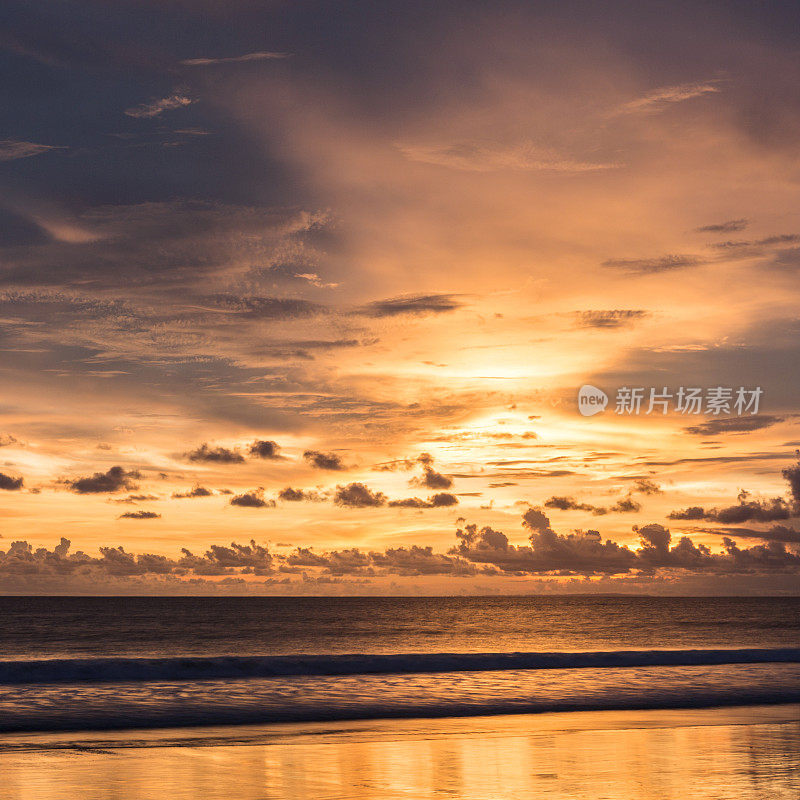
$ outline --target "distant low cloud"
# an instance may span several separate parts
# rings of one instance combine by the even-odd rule
[[[332,471],[344,471],[346,468],[340,456],[334,453],[328,453],[312,450],[308,450],[303,453],[303,458],[313,467],[320,469]]]
[[[9,161],[32,157],[49,151],[66,148],[51,145],[47,145],[18,140],[7,139],[5,140],[0,140],[0,162],[5,161]]]
[[[23,487],[24,482],[22,477],[14,478],[3,473],[0,473],[0,490],[14,491],[19,490]]]
[[[209,66],[222,64],[255,62],[260,61],[282,59],[290,57],[290,53],[267,51],[259,51],[231,57],[205,58],[201,57],[182,60],[180,64],[186,66]]]
[[[127,512],[120,515],[117,519],[156,519],[161,518],[161,515],[157,513],[149,511],[140,510],[138,511]]]
[[[204,462],[226,464],[244,463],[245,459],[238,450],[226,448],[221,446],[215,447],[210,447],[206,442],[195,449],[186,453],[186,457],[193,462]]]
[[[627,259],[609,259],[603,262],[602,266],[637,274],[654,274],[688,268],[704,264],[707,260],[695,255],[672,254],[663,256],[651,258]]]
[[[141,474],[137,471],[126,471],[122,466],[113,466],[106,472],[96,472],[91,476],[65,481],[72,491],[81,494],[104,493],[111,493],[123,490],[131,491],[139,488],[135,481],[141,478]]]
[[[710,224],[696,228],[694,232],[703,233],[729,233],[742,231],[748,226],[749,222],[746,218],[725,221],[721,223]]]
[[[692,435],[713,436],[728,433],[745,433],[768,428],[784,421],[784,417],[769,415],[744,416],[712,419],[695,426],[688,426],[684,430]]]
[[[434,295],[414,295],[372,302],[358,309],[356,313],[371,317],[390,317],[406,315],[438,314],[453,311],[464,305],[452,295],[444,294],[436,294]]]
[[[130,117],[137,118],[152,118],[160,115],[165,111],[181,108],[191,105],[196,101],[180,93],[174,93],[169,96],[151,101],[125,110],[125,114]]]

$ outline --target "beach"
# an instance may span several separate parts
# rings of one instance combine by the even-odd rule
[[[402,798],[472,800],[540,798],[610,800],[790,800],[800,793],[800,705],[776,705],[694,710],[614,711],[478,717],[216,727],[108,732],[9,734],[0,737],[0,770],[3,776],[3,800],[140,800],[199,798],[207,800],[265,800],[272,797],[299,800],[398,800]]]

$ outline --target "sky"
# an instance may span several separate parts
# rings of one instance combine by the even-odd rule
[[[7,0],[0,13],[0,593],[191,594],[459,594],[585,592],[676,594],[800,594],[800,394],[800,201],[798,8],[791,3],[353,2]],[[585,416],[577,400],[581,386],[597,387],[609,400],[603,412]],[[701,408],[678,406],[687,387],[700,390]],[[624,401],[626,388],[644,397],[637,414]]]

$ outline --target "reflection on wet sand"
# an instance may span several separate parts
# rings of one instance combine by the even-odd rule
[[[479,718],[179,730],[136,733],[18,735],[0,738],[0,769],[3,800],[175,800],[201,797],[205,800],[328,799],[379,800],[401,798],[447,798],[478,800],[528,798],[614,800],[764,800],[794,800],[800,792],[800,709],[796,706],[695,711],[611,712],[483,717]]]

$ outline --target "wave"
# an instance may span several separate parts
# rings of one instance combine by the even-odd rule
[[[361,654],[139,658],[90,658],[0,661],[0,685],[140,682],[270,678],[275,677],[442,673],[446,672],[683,666],[783,663],[800,663],[800,648],[749,648],[745,649],[638,650],[579,652]]]
[[[473,702],[434,702],[421,699],[413,704],[369,703],[341,704],[332,703],[310,707],[263,707],[256,698],[249,706],[227,705],[210,698],[204,706],[158,708],[146,703],[135,709],[121,710],[112,706],[104,708],[75,708],[0,715],[0,734],[34,732],[140,729],[257,725],[288,723],[325,723],[341,721],[392,719],[414,719],[577,712],[700,709],[733,707],[795,705],[800,704],[800,690],[785,689],[758,689],[745,692],[723,690],[691,693],[663,692],[641,697],[609,696],[581,700],[570,698],[551,698],[515,700],[488,700]],[[0,753],[4,749],[0,739]]]

